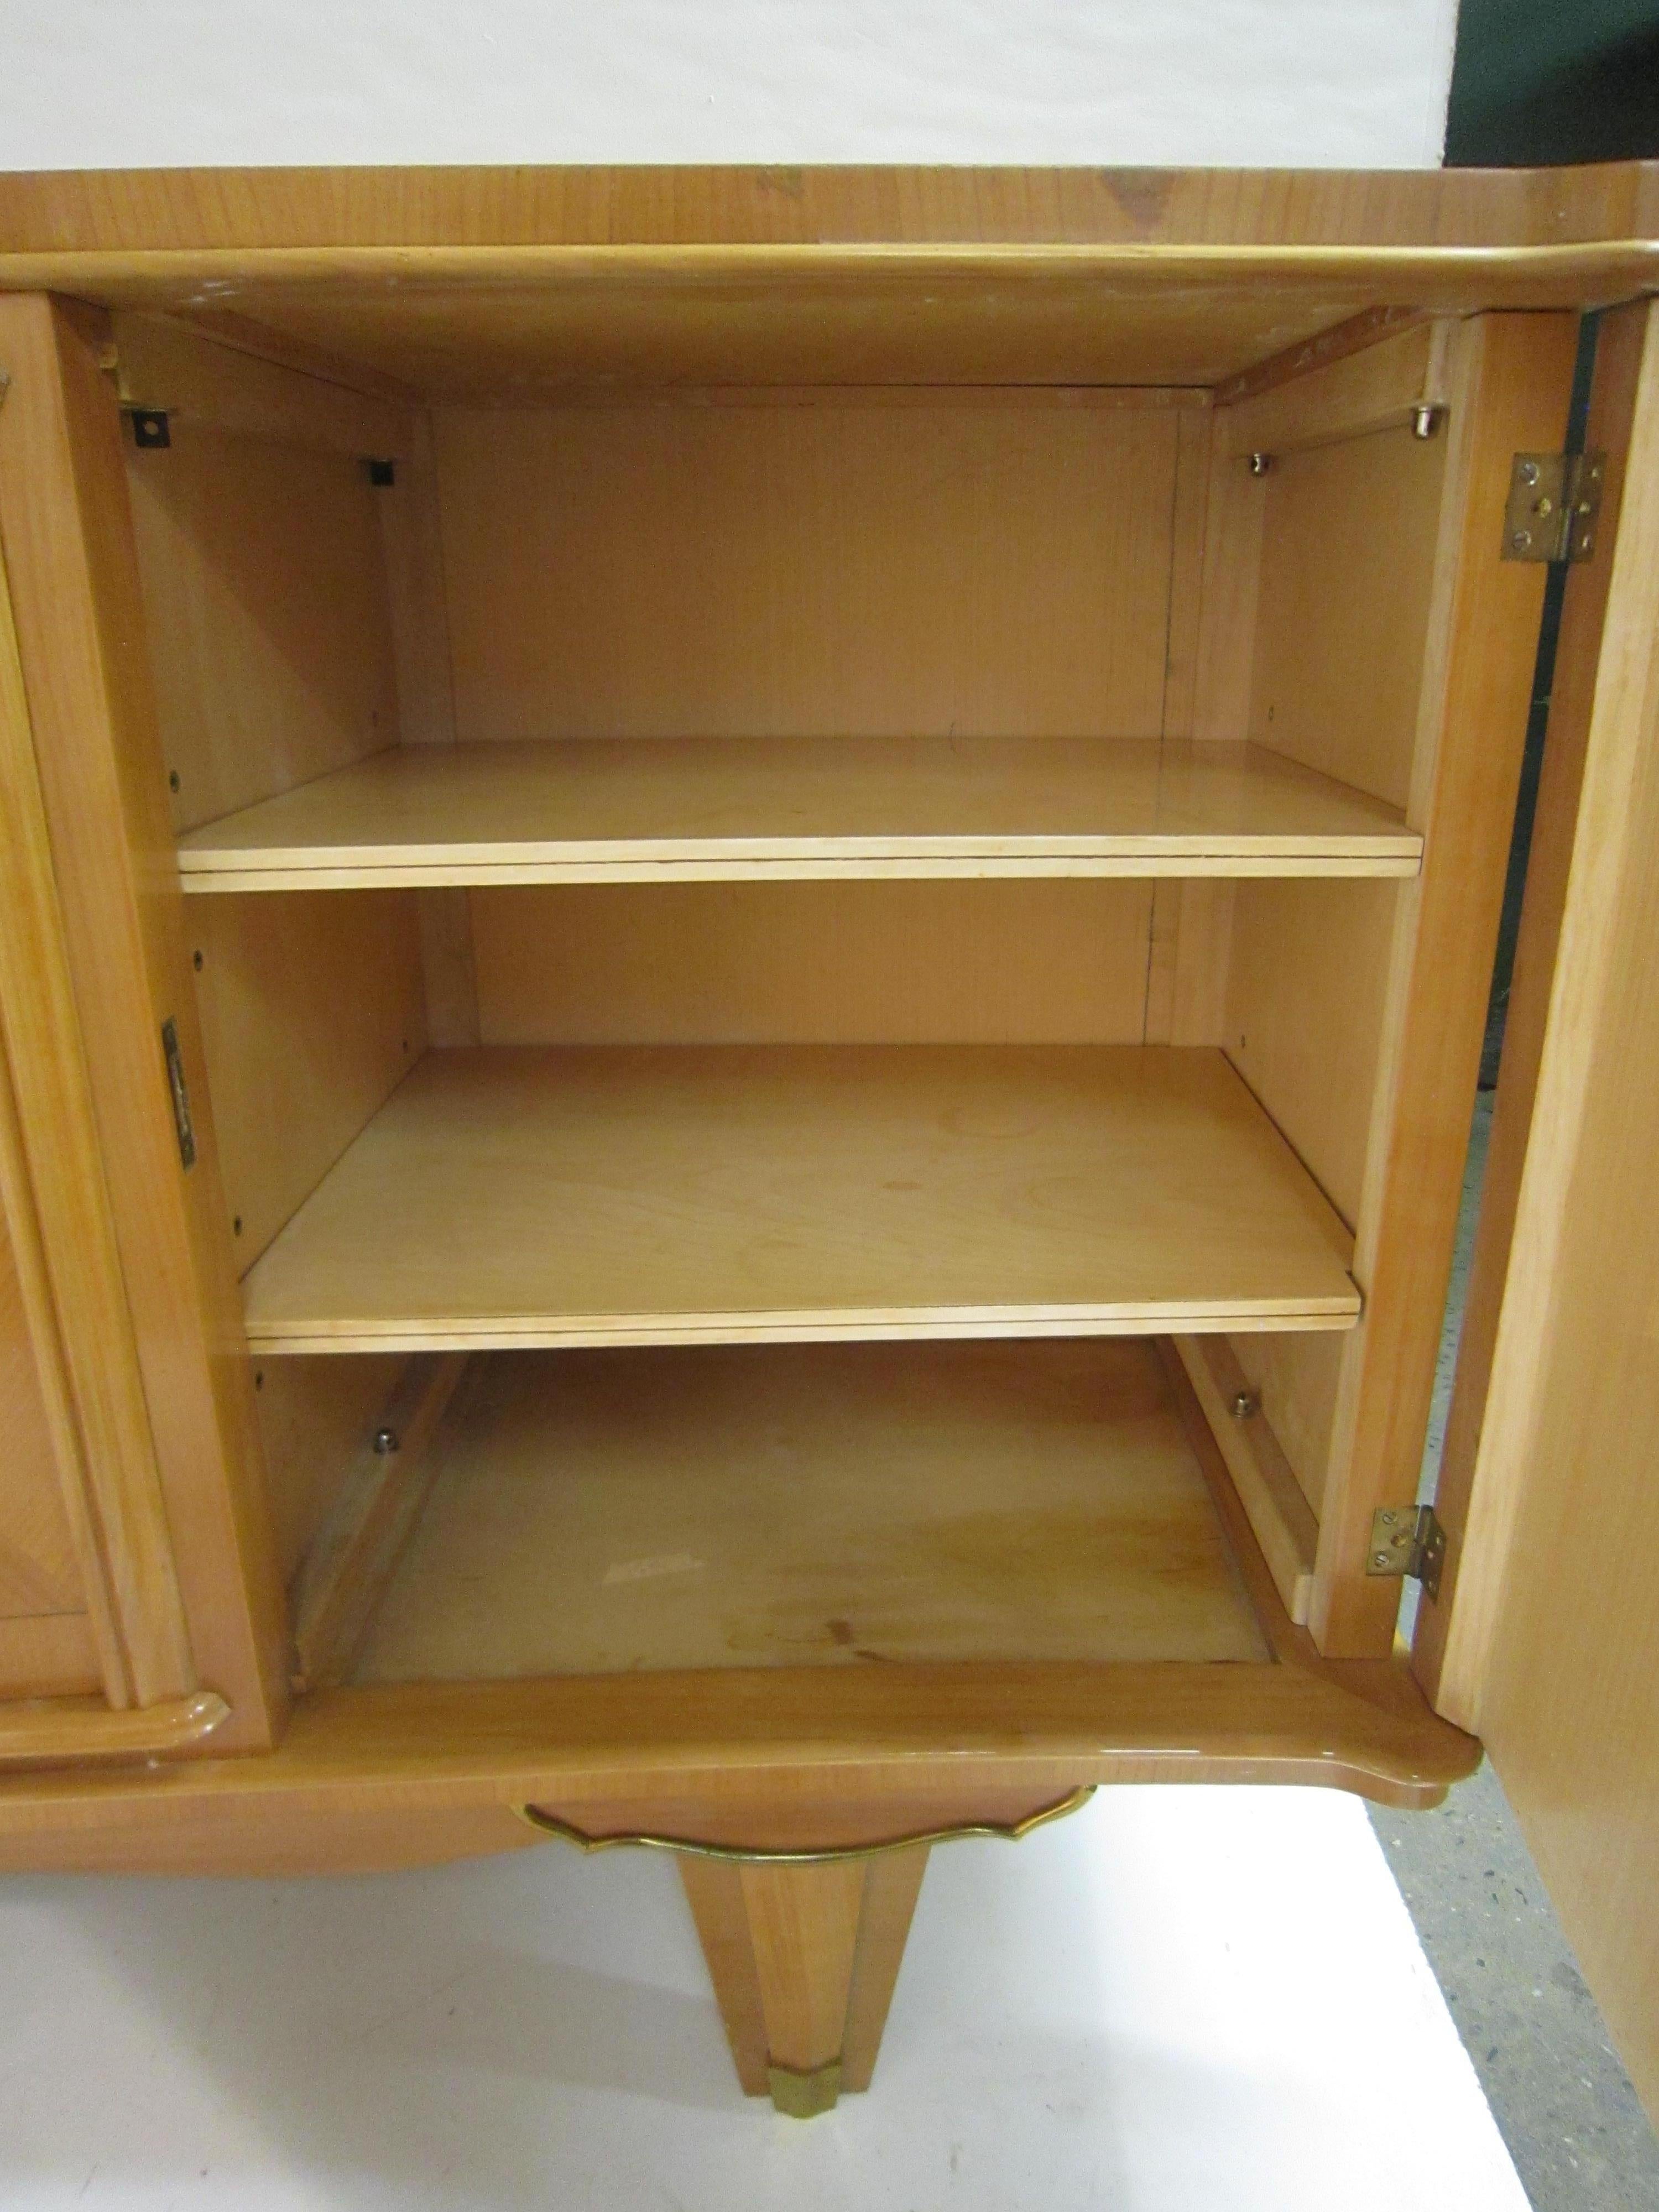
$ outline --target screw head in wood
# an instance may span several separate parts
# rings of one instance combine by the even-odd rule
[[[377,1455],[386,1455],[396,1452],[399,1448],[400,1441],[396,1431],[390,1427],[383,1426],[375,1431],[373,1440],[373,1449]]]

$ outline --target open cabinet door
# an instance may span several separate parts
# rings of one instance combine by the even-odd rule
[[[1546,762],[1439,1508],[1450,1542],[1441,1602],[1423,1605],[1415,1663],[1439,1709],[1484,1739],[1586,1975],[1649,2111],[1659,2118],[1659,306],[1640,302],[1603,319],[1586,447],[1607,453],[1607,498],[1599,549],[1568,582]]]
[[[0,1211],[16,1286],[5,1397],[0,1397],[0,1528],[37,1524],[48,1507],[52,1470],[9,1450],[29,1412],[57,1468],[60,1522],[26,1552],[34,1583],[54,1550],[76,1566],[18,1600],[84,1609],[96,1667],[63,1664],[70,1630],[30,1631],[59,1639],[57,1668],[21,1659],[15,1684],[63,1693],[42,1703],[0,1694],[0,1766],[77,1757],[269,1747],[288,1695],[285,1620],[257,1474],[257,1431],[214,1158],[140,605],[115,387],[102,367],[104,326],[76,304],[0,292]]]

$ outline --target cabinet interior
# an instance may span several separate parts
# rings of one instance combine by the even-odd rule
[[[140,313],[114,318],[126,401],[167,415],[167,443],[125,453],[226,1213],[242,1281],[271,1506],[307,1680],[399,1680],[917,1660],[1265,1661],[1264,1601],[1302,1620],[1333,1467],[1344,1348],[1362,1313],[1354,1243],[1385,1137],[1405,926],[1422,860],[1435,579],[1449,526],[1448,321],[1420,320],[1295,374],[1256,375],[1269,334],[1122,313],[1120,376],[1033,307],[1025,351],[985,366],[985,328],[908,361],[892,332],[860,368],[844,325],[738,307],[683,328],[638,289],[575,326],[547,307],[523,323],[427,329],[386,397],[374,301],[336,306],[331,342],[356,355],[318,375]]]

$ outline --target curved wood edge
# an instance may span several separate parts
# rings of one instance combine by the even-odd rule
[[[74,1760],[160,1757],[195,1747],[229,1717],[230,1707],[216,1692],[201,1692],[137,1709],[112,1710],[99,1699],[39,1699],[0,1705],[0,1765],[58,1764]]]
[[[703,241],[822,244],[885,241],[1317,245],[1541,246],[1646,235],[1659,216],[1659,162],[1626,161],[1529,171],[1395,171],[829,165],[520,166],[235,167],[17,173],[0,179],[0,252],[144,252],[252,247],[680,244]]]
[[[904,237],[865,242],[608,244],[259,246],[42,252],[0,248],[0,290],[63,295],[102,306],[190,314],[202,286],[239,287],[256,327],[261,300],[321,287],[394,285],[416,298],[423,289],[535,286],[594,278],[770,287],[792,279],[886,284],[906,279],[969,290],[995,280],[1112,286],[1117,298],[1154,295],[1174,283],[1215,291],[1264,286],[1320,300],[1334,293],[1462,314],[1486,307],[1537,308],[1602,307],[1659,289],[1659,238],[1621,237],[1571,244],[1079,243],[1066,240],[943,241]],[[358,372],[339,366],[334,380],[355,382]]]
[[[1479,1762],[1475,1741],[1433,1716],[1406,1668],[1387,1662],[1310,1662],[1272,1664],[1168,1662],[1095,1668],[1063,1663],[730,1670],[454,1685],[434,1683],[320,1689],[300,1699],[278,1749],[247,1759],[198,1758],[155,1777],[65,1771],[0,1780],[0,1837],[82,1806],[89,1819],[127,1817],[155,1791],[179,1811],[231,1799],[293,1803],[318,1816],[374,1804],[416,1811],[459,1805],[555,1804],[577,1820],[584,1804],[776,1787],[836,1796],[952,1790],[982,1778],[1056,1796],[1089,1782],[1278,1782],[1346,1788],[1394,1806],[1431,1805]]]

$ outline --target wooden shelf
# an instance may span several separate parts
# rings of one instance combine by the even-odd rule
[[[1271,1656],[1152,1343],[1146,1340],[1054,1343],[753,1346],[493,1357],[472,1368],[434,1449],[440,1463],[431,1498],[375,1616],[354,1674],[358,1682],[616,1674],[643,1670],[971,1661],[1267,1662]]]
[[[393,748],[187,834],[179,848],[186,890],[891,875],[1414,875],[1422,843],[1394,808],[1257,746],[1098,738],[600,738]]]
[[[300,1352],[769,1340],[1348,1328],[1359,1313],[1347,1231],[1218,1050],[1143,1047],[658,1047],[485,1048],[428,1053],[251,1270],[245,1285],[248,1339],[258,1350]]]

